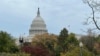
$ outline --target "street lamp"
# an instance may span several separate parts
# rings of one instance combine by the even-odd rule
[[[20,48],[21,50],[24,40],[22,36],[19,37]]]
[[[82,42],[79,43],[80,51],[80,56],[84,56],[82,55],[82,51],[83,43]]]

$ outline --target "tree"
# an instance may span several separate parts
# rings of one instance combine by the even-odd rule
[[[71,44],[76,45],[76,47],[79,43],[77,39],[78,38],[76,38],[74,33],[70,33],[68,39],[68,43]]]
[[[96,42],[100,43],[100,35],[98,35],[95,39]]]
[[[87,32],[87,35],[86,36],[82,36],[82,38],[80,39],[87,48],[88,50],[92,52],[93,52],[96,56],[99,51],[100,53],[100,51],[97,50],[100,50],[99,48],[100,44],[99,46],[100,40],[100,36],[98,35],[99,36],[95,36],[95,35],[91,30],[90,28]]]
[[[94,50],[95,48],[95,53],[96,55],[100,55],[100,35],[98,35],[95,39]]]
[[[78,47],[72,46],[75,48],[71,48],[73,49],[61,55],[62,56],[80,56],[80,47]],[[82,55],[85,56],[91,56],[92,53],[87,50],[86,48],[82,48]]]
[[[32,39],[32,45],[35,45],[40,44],[47,48],[50,52],[55,54],[55,49],[57,45],[57,36],[53,34],[51,34],[45,33],[47,34],[37,35]]]
[[[94,47],[94,51],[96,55],[100,55],[100,43],[99,42],[95,42]]]
[[[68,49],[67,51],[69,51],[73,49],[74,47],[73,46],[75,46],[75,47],[78,46],[79,46],[79,42],[75,36],[75,34],[74,33],[70,33],[68,37],[66,43],[67,41],[67,45]]]
[[[100,12],[100,0],[82,0],[85,2],[83,3],[89,4],[87,5],[91,8],[92,14],[92,16],[87,19],[88,21],[89,18],[92,19],[93,22],[96,27],[96,29],[100,30],[100,26],[97,20],[98,19],[100,19],[100,17],[96,16],[98,14],[95,12]]]
[[[94,47],[92,46],[94,46],[94,42],[93,43],[94,40],[93,39],[95,38],[92,36],[82,36],[82,38],[80,39],[83,43],[88,49],[89,51],[93,51]],[[93,41],[91,41],[92,39]]]
[[[27,45],[23,46],[22,50],[26,53],[28,53],[32,56],[55,56],[53,54],[49,52],[49,50],[45,47],[43,47],[45,46],[40,43],[37,44],[33,46],[34,45],[29,45],[25,46]]]
[[[65,28],[63,28],[63,31],[62,29],[59,35],[58,40],[59,48],[61,52],[65,52],[67,49],[67,41],[66,43],[68,36],[68,30]]]
[[[15,44],[14,40],[12,36],[6,32],[0,31],[0,52],[14,52],[12,53],[18,52],[18,49],[16,45]]]
[[[51,34],[45,33],[47,34],[37,35],[32,39],[32,43],[33,45],[39,43],[43,44],[43,45],[51,50],[52,50],[52,47],[53,49],[56,45],[57,41],[57,36],[53,34]]]
[[[82,41],[84,45],[88,48],[89,51],[93,51],[94,47],[93,48],[95,40],[95,35],[92,31],[91,29],[88,29],[86,33],[88,34],[86,36],[82,36],[80,40],[81,41]]]

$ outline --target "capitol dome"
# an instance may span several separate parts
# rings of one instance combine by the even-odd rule
[[[29,35],[32,36],[37,35],[35,34],[40,34],[47,33],[46,25],[44,21],[40,15],[40,12],[38,7],[37,15],[32,22],[31,26],[29,30]]]

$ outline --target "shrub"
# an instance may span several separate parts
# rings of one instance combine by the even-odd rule
[[[29,54],[21,53],[0,53],[0,56],[31,56]]]

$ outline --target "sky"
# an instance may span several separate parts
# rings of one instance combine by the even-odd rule
[[[83,25],[83,23],[86,19],[86,18],[90,16],[91,10],[87,4],[84,4],[82,0],[0,0],[0,30],[5,31],[9,33],[13,36],[17,37],[20,36],[20,35],[26,33],[24,34],[28,36],[29,34],[30,24],[31,26],[32,21],[36,16],[37,10],[39,6],[40,10],[41,16],[43,18],[47,26],[48,32],[51,33],[55,34],[59,34],[59,33],[63,28],[67,28],[69,32],[72,32],[78,34],[83,34],[83,31],[81,29],[85,30],[89,27],[94,27],[92,26],[88,26],[88,27]]]

